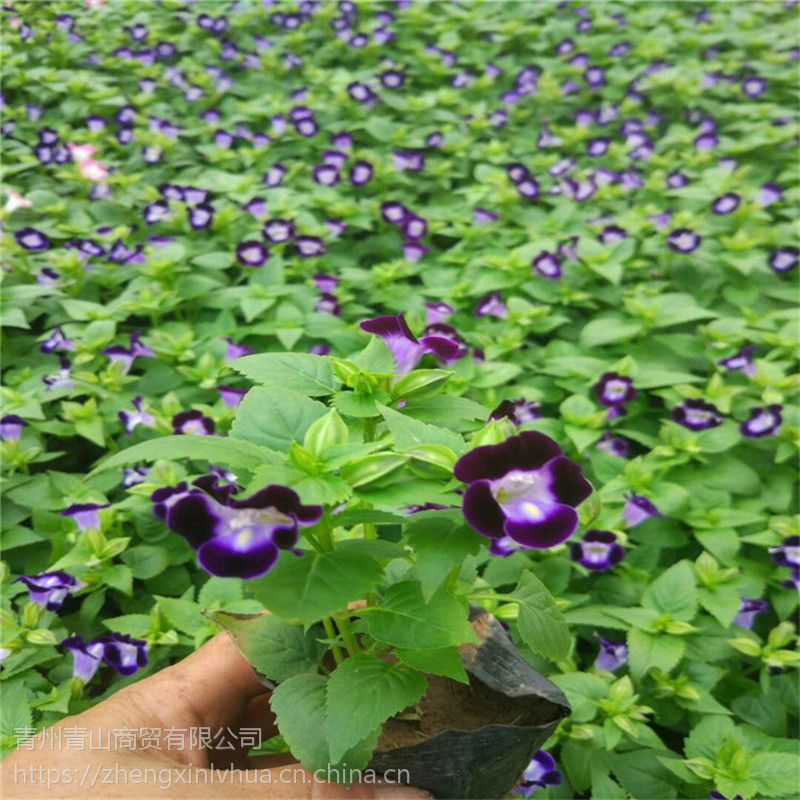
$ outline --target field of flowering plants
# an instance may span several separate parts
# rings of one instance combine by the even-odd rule
[[[288,754],[308,770],[409,768],[408,782],[439,797],[533,797],[596,800],[765,800],[799,796],[797,619],[800,559],[796,472],[800,419],[797,404],[798,11],[796,2],[658,2],[161,0],[7,1],[2,10],[2,539],[2,752],[14,760],[39,730],[66,725],[229,631],[270,695],[276,723],[255,754]]]

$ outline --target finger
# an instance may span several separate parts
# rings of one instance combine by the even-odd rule
[[[227,737],[226,746],[230,741],[234,746],[233,750],[229,747],[218,747],[209,754],[210,763],[221,768],[232,766],[243,769],[251,766],[247,751],[261,744],[278,734],[278,730],[275,724],[275,716],[269,706],[270,694],[263,694],[251,699],[241,717],[231,728],[234,735]]]

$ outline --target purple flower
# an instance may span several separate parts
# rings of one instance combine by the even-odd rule
[[[339,169],[335,166],[331,164],[322,164],[314,167],[313,176],[316,183],[325,186],[333,186],[339,183],[340,178]]]
[[[150,472],[149,468],[143,467],[134,467],[132,468],[125,468],[123,471],[123,479],[121,483],[121,486],[126,489],[138,484],[143,483],[146,479]]]
[[[502,299],[500,293],[494,293],[487,296],[481,300],[476,309],[476,316],[481,317],[491,316],[503,319],[508,318],[508,309]]]
[[[170,530],[182,536],[196,550],[199,563],[210,574],[222,577],[256,578],[267,573],[274,565],[281,549],[292,549],[297,544],[301,528],[313,525],[321,519],[324,510],[318,505],[302,505],[299,497],[290,487],[270,485],[246,499],[236,499],[238,488],[234,485],[223,486],[216,475],[208,475],[196,480],[193,488],[187,488],[185,484],[158,490],[152,496],[156,516],[165,521]]]
[[[559,279],[562,275],[561,260],[557,254],[547,251],[541,251],[532,261],[532,266],[534,270],[544,277],[553,280]]]
[[[148,664],[148,646],[145,641],[133,638],[129,635],[114,632],[96,637],[84,647],[84,652],[89,656],[99,658],[104,663],[110,666],[121,675],[129,677]],[[67,645],[67,641],[79,640],[81,637],[72,637],[61,644],[72,649],[74,655],[77,648],[73,645]],[[83,643],[81,639],[78,645]]]
[[[267,210],[266,201],[262,198],[255,197],[246,203],[243,207],[246,211],[256,218],[263,217]]]
[[[625,549],[618,543],[616,534],[610,531],[593,529],[587,532],[581,542],[572,543],[570,549],[571,559],[591,571],[603,572],[611,569],[620,563],[625,555]]]
[[[85,584],[71,575],[63,571],[56,571],[33,576],[21,576],[17,580],[28,586],[30,601],[49,611],[57,612],[62,608],[67,596],[81,589]]]
[[[227,342],[227,347],[225,357],[225,361],[232,361],[238,358],[254,353],[254,350],[248,346],[239,344],[229,337],[224,340]]]
[[[169,203],[164,200],[158,200],[146,206],[143,213],[144,220],[148,225],[152,225],[162,221],[168,220],[172,217]]]
[[[541,407],[539,403],[519,399],[517,400],[504,400],[494,409],[490,415],[490,419],[497,420],[507,418],[517,427],[521,425],[535,420],[541,418]]]
[[[48,236],[42,232],[31,227],[26,227],[15,232],[14,236],[17,243],[23,248],[32,252],[38,252],[46,250],[50,248],[51,244]]]
[[[209,204],[205,203],[201,203],[196,206],[192,207],[187,210],[190,226],[195,230],[203,230],[207,229],[212,225],[214,217],[214,208]]]
[[[425,335],[418,339],[413,335],[402,315],[383,316],[363,321],[359,327],[366,332],[380,336],[394,357],[396,375],[404,375],[413,370],[425,354],[429,353],[438,359],[445,362],[456,357],[461,350],[461,345],[452,335],[437,333]]]
[[[60,645],[73,653],[73,676],[85,683],[89,682],[95,674],[102,663],[105,647],[103,643],[95,640],[87,643],[79,636],[73,636],[64,640]]]
[[[717,407],[701,399],[687,399],[673,409],[671,416],[674,421],[691,430],[698,431],[716,427],[722,424],[724,417]]]
[[[715,199],[712,205],[712,212],[718,215],[727,215],[737,210],[741,203],[741,198],[738,194],[730,192],[723,195]]]
[[[424,169],[425,163],[425,157],[421,150],[395,150],[393,154],[395,167],[398,171],[405,171],[418,172]]]
[[[613,672],[627,664],[628,658],[628,648],[624,642],[614,642],[599,635],[600,650],[595,660],[594,665],[597,669],[610,672]]]
[[[396,201],[388,201],[381,204],[381,209],[382,215],[385,220],[391,224],[398,225],[402,224],[405,219],[410,212],[403,204]]]
[[[760,97],[766,92],[768,84],[767,79],[757,76],[749,76],[742,81],[741,87],[742,91],[748,98],[755,99]]]
[[[632,494],[625,496],[626,502],[623,512],[623,517],[628,527],[633,527],[653,517],[664,517],[657,508],[646,496]]]
[[[404,237],[408,240],[417,240],[422,238],[427,235],[428,229],[427,221],[423,218],[413,213],[407,213],[401,224]]]
[[[269,169],[269,170],[264,176],[263,183],[270,187],[275,187],[280,186],[287,171],[287,167],[279,163]]]
[[[783,201],[784,197],[782,188],[779,184],[772,182],[766,182],[761,186],[760,203],[764,206],[768,206]]]
[[[784,539],[780,546],[771,548],[770,547],[769,552],[773,560],[777,565],[790,568],[793,576],[782,583],[785,588],[793,588],[800,589],[800,536],[794,535]]]
[[[172,420],[173,429],[175,434],[200,435],[212,435],[215,430],[215,424],[213,420],[207,417],[199,410],[189,410],[175,415]]]
[[[779,404],[775,404],[765,407],[755,407],[750,409],[748,419],[740,424],[740,431],[743,436],[750,438],[757,438],[775,435],[779,433],[782,422],[782,417],[781,413],[783,406]]]
[[[498,219],[498,215],[483,208],[477,207],[473,209],[473,224],[480,226],[485,225],[495,221]]]
[[[686,254],[694,252],[702,242],[702,236],[691,230],[686,228],[674,229],[669,233],[667,243],[668,247],[675,252]]]
[[[340,305],[336,296],[330,293],[323,293],[315,307],[315,311],[319,313],[326,313],[338,316],[341,310]]]
[[[729,800],[722,793],[714,790],[712,790],[709,795],[708,800]],[[732,800],[743,800],[742,796],[737,794]]]
[[[246,240],[238,244],[236,250],[237,261],[245,266],[252,267],[260,267],[264,265],[269,255],[268,248],[263,244],[255,240]]]
[[[426,324],[438,324],[444,322],[455,313],[454,308],[445,302],[440,301],[436,302],[429,302],[425,303],[426,315]]]
[[[786,246],[775,250],[770,254],[769,261],[769,266],[776,272],[780,274],[784,274],[796,269],[800,260],[800,248],[792,246]]]
[[[540,193],[539,183],[532,177],[528,177],[516,184],[517,191],[525,200],[534,201],[539,197]]]
[[[294,240],[295,249],[298,255],[305,258],[312,257],[317,257],[325,254],[327,249],[325,244],[321,238],[312,236],[297,236]]]
[[[593,387],[595,393],[599,401],[609,408],[609,418],[625,415],[626,411],[624,407],[625,403],[633,401],[637,395],[637,391],[634,387],[631,379],[614,372],[609,372],[602,375],[600,379]]]
[[[350,180],[352,185],[357,186],[364,186],[372,180],[374,170],[372,165],[366,161],[361,160],[353,163],[350,173]]]
[[[136,427],[141,424],[149,428],[154,427],[156,422],[154,416],[145,410],[143,396],[137,395],[133,400],[134,411],[121,410],[117,413],[120,420],[124,425],[128,435],[132,434]]]
[[[587,153],[589,156],[596,157],[605,155],[608,151],[611,143],[610,139],[606,137],[599,137],[589,141],[587,145]]]
[[[425,255],[430,252],[430,248],[423,245],[420,242],[411,240],[403,243],[403,255],[406,260],[411,263],[416,263]]]
[[[562,543],[574,533],[578,524],[578,515],[575,508],[592,493],[592,487],[583,476],[579,466],[565,457],[556,442],[541,433],[528,430],[499,444],[478,447],[460,458],[454,469],[455,476],[468,485],[463,498],[463,512],[467,521],[474,530],[492,539],[496,548],[503,549],[518,546],[535,549],[550,548]]]
[[[739,612],[734,620],[734,624],[747,629],[752,629],[754,625],[756,616],[769,611],[769,604],[766,600],[758,599],[742,598],[741,604]]]
[[[19,441],[22,435],[23,428],[28,424],[25,420],[18,416],[13,414],[3,416],[0,420],[0,441]]]
[[[275,218],[266,221],[262,229],[263,236],[271,242],[276,244],[288,241],[294,236],[294,225],[290,220]]]
[[[241,402],[248,390],[244,389],[221,385],[216,388],[224,404],[232,408],[237,408]]]
[[[676,171],[669,174],[667,178],[667,186],[673,189],[685,187],[690,182],[688,177],[683,173],[679,171]]]
[[[718,364],[725,367],[730,370],[742,372],[749,377],[755,376],[755,368],[754,361],[755,347],[751,346],[746,346],[741,348],[735,355],[719,360]]]
[[[543,750],[539,750],[533,757],[523,773],[520,784],[514,791],[514,796],[530,797],[537,788],[546,788],[550,786],[559,786],[563,781],[563,777],[557,768],[556,762],[550,754]]]
[[[380,74],[380,79],[383,86],[389,89],[398,89],[402,87],[405,81],[406,77],[404,72],[397,70],[387,70]]]
[[[72,517],[79,527],[81,531],[100,528],[100,520],[99,511],[103,509],[108,508],[110,504],[100,504],[87,503],[83,504],[74,504],[61,512],[61,516]]]

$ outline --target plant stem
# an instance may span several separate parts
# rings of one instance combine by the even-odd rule
[[[323,625],[325,629],[327,637],[331,640],[331,650],[334,660],[338,664],[344,660],[344,654],[340,646],[335,642],[338,638],[332,619],[328,617],[323,619]]]
[[[335,619],[345,645],[350,656],[352,656],[362,652],[362,651],[355,636],[352,632],[345,612],[341,615],[335,615]]]

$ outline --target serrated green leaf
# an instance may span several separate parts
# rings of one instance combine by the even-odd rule
[[[337,390],[339,382],[335,379],[329,358],[305,353],[263,353],[244,356],[235,360],[231,366],[237,371],[258,383],[293,391],[309,397],[332,395]]]
[[[516,589],[508,597],[519,604],[519,612],[517,623],[520,634],[525,644],[534,652],[555,661],[563,660],[568,654],[571,640],[567,623],[555,604],[555,600],[538,578],[529,572],[524,572]]]

